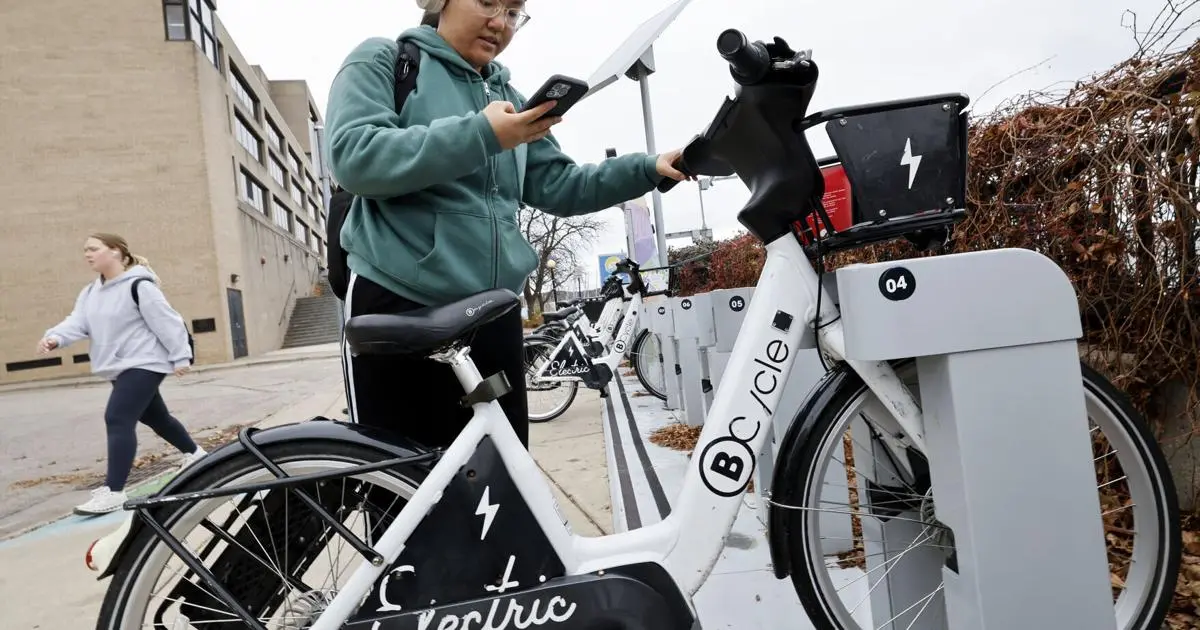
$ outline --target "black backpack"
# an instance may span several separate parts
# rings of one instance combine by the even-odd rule
[[[346,214],[349,210],[354,197],[353,193],[340,189],[331,196],[326,229],[326,239],[328,266],[328,280],[334,293],[339,299],[344,301],[348,287],[350,272],[346,260],[346,256],[340,244],[340,233]],[[395,112],[400,112],[406,99],[415,86],[420,60],[420,51],[413,42],[398,40],[399,51],[394,71]]]
[[[131,285],[131,292],[133,301],[140,311],[140,301],[137,287],[142,282],[154,282],[149,278],[144,277],[134,279]],[[185,324],[185,331],[187,334],[189,346],[191,350],[192,357],[188,363],[195,364],[195,348],[194,339],[190,331],[188,331]]]

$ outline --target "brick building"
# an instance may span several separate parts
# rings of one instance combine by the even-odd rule
[[[34,351],[42,332],[68,315],[78,291],[93,278],[82,259],[83,240],[94,230],[124,235],[135,252],[146,256],[195,336],[198,363],[222,362],[280,348],[295,301],[312,293],[324,263],[325,206],[316,130],[322,119],[304,81],[272,81],[244,59],[219,23],[214,0],[116,0],[81,3],[71,0],[5,3],[0,13],[6,36],[0,44],[0,173],[3,263],[0,267],[0,383],[87,374],[87,341],[43,357]]]

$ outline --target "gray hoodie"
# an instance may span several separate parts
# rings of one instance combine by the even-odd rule
[[[112,381],[122,372],[133,367],[166,374],[188,365],[192,356],[184,320],[169,304],[156,282],[155,276],[144,266],[135,265],[118,277],[103,283],[98,279],[84,287],[78,296],[71,314],[59,324],[45,332],[45,337],[56,339],[59,349],[84,338],[90,338],[89,359],[93,373]],[[130,283],[137,278],[149,278],[152,282],[141,282],[137,287],[140,305],[133,302]]]

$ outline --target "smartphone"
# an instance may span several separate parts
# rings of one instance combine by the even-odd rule
[[[550,77],[533,95],[522,107],[521,111],[527,111],[551,100],[557,101],[556,105],[543,117],[561,117],[585,95],[589,88],[585,81],[557,74]]]

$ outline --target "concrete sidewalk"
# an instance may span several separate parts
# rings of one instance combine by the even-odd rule
[[[60,629],[93,627],[110,580],[99,581],[83,564],[83,554],[94,539],[112,530],[122,520],[120,513],[97,518],[69,517],[0,544],[0,626],[5,630]],[[531,425],[531,451],[541,468],[547,473],[564,513],[576,533],[590,537],[612,532],[612,522],[599,396],[593,391],[583,389],[569,411],[551,423]],[[340,387],[326,390],[269,417],[255,426],[264,427],[306,420],[317,414],[343,420],[344,397]]]
[[[191,374],[200,374],[224,370],[260,365],[267,365],[279,363],[293,363],[301,361],[341,357],[340,343],[331,343],[277,350],[256,357],[240,359],[224,363],[194,365],[191,370]],[[78,376],[0,385],[0,394],[12,392],[103,384],[104,380],[93,376]]]

